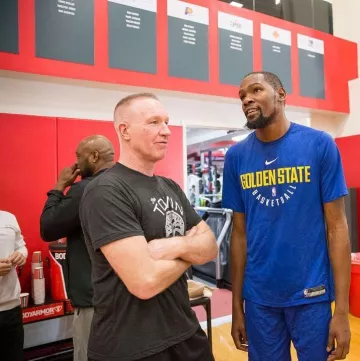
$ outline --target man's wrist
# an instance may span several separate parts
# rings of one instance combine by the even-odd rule
[[[66,187],[64,184],[60,183],[56,183],[55,188],[54,186],[54,190],[58,190],[59,191],[64,192],[64,191]]]
[[[243,314],[244,310],[243,304],[243,300],[242,298],[240,299],[235,299],[235,301],[233,297],[233,312],[235,313],[242,312]]]
[[[349,306],[347,305],[343,305],[341,304],[337,305],[335,301],[335,305],[334,314],[348,316],[349,312]]]
[[[184,236],[180,237],[175,237],[176,239],[177,251],[179,254],[181,259],[182,258],[186,258],[187,253],[188,255],[189,247],[189,242],[188,237]]]

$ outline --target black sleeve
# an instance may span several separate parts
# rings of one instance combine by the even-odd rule
[[[181,202],[184,209],[184,212],[186,216],[186,221],[187,227],[186,231],[190,230],[190,229],[198,224],[199,224],[202,219],[200,216],[191,205],[186,195],[181,188],[177,183],[171,180],[171,184],[175,189],[179,197]]]
[[[80,227],[79,208],[80,201],[86,185],[82,181],[71,186],[66,195],[65,195],[60,191],[56,190],[52,190],[47,193],[48,198],[46,202],[40,218],[40,228],[41,238],[45,241],[55,241],[61,238],[66,237],[77,228]]]
[[[81,202],[80,209],[80,217],[82,226],[84,231],[91,242],[95,252],[103,246],[117,240],[135,236],[144,235],[136,210],[139,210],[139,206],[135,199],[125,191],[121,191],[118,187],[98,185],[89,190],[84,196]]]

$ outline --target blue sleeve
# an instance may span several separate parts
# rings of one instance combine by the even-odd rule
[[[223,174],[223,180],[222,203],[222,207],[233,210],[235,212],[244,213],[245,211],[244,205],[241,192],[241,187],[240,180],[238,176],[238,172],[236,170],[234,158],[230,149],[226,154],[225,158]]]
[[[348,194],[340,153],[338,148],[333,138],[328,134],[324,132],[320,137],[320,182],[322,202],[324,203],[328,203]]]

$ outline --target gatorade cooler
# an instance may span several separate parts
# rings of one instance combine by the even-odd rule
[[[355,260],[354,259],[354,254],[352,254],[351,275],[350,291],[349,296],[349,310],[352,315],[360,318],[360,262]],[[360,255],[360,254],[356,254],[356,255]]]
[[[66,288],[68,284],[68,269],[66,259],[66,249],[67,247],[66,240],[62,240],[64,239],[55,242],[51,242],[49,246],[50,264],[50,278],[51,298],[56,301],[63,301],[68,299]]]

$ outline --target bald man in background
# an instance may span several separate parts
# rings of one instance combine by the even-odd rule
[[[85,243],[79,217],[79,209],[80,201],[86,186],[96,177],[114,165],[114,149],[112,144],[106,137],[99,135],[93,135],[82,140],[76,151],[77,162],[72,166],[64,168],[60,173],[57,183],[47,194],[48,198],[45,204],[40,220],[41,238],[48,242],[67,237],[67,251],[66,260],[68,268],[69,281],[67,287],[68,295],[75,310],[73,327],[74,361],[86,361],[89,334],[93,315],[93,289],[91,279],[91,263]],[[74,183],[79,174],[82,179],[78,182]],[[65,195],[64,192],[67,187],[71,187]]]

